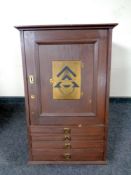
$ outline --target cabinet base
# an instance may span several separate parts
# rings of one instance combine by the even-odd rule
[[[92,165],[90,164],[95,165],[106,165],[107,163],[107,161],[28,161],[28,164],[89,164]]]

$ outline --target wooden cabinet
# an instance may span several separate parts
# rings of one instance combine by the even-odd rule
[[[104,164],[106,161],[107,133],[108,121],[108,104],[109,84],[111,53],[112,28],[118,24],[92,24],[90,25],[73,25],[39,26],[19,26],[15,28],[20,29],[23,62],[25,93],[27,117],[29,142],[29,148],[30,156],[29,161],[32,163],[67,163]]]

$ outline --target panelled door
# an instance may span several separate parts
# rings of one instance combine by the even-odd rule
[[[31,122],[32,125],[39,124],[76,124],[80,123],[89,124],[104,124],[105,120],[106,86],[106,82],[107,48],[107,30],[58,30],[24,31],[24,38],[25,46],[27,77],[28,81],[29,107]]]

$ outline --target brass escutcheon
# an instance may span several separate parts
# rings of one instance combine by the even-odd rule
[[[34,76],[33,75],[29,75],[29,80],[30,84],[34,84]]]

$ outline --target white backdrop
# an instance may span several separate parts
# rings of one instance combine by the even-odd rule
[[[114,29],[113,34],[112,66],[111,71],[111,85],[110,96],[131,97],[131,0],[33,0],[4,0],[0,2],[0,96],[24,96],[23,80],[22,65],[21,57],[20,44],[19,33],[13,26],[17,25],[58,24],[77,24],[84,23],[82,24],[95,23],[112,23],[116,22],[120,24]]]

